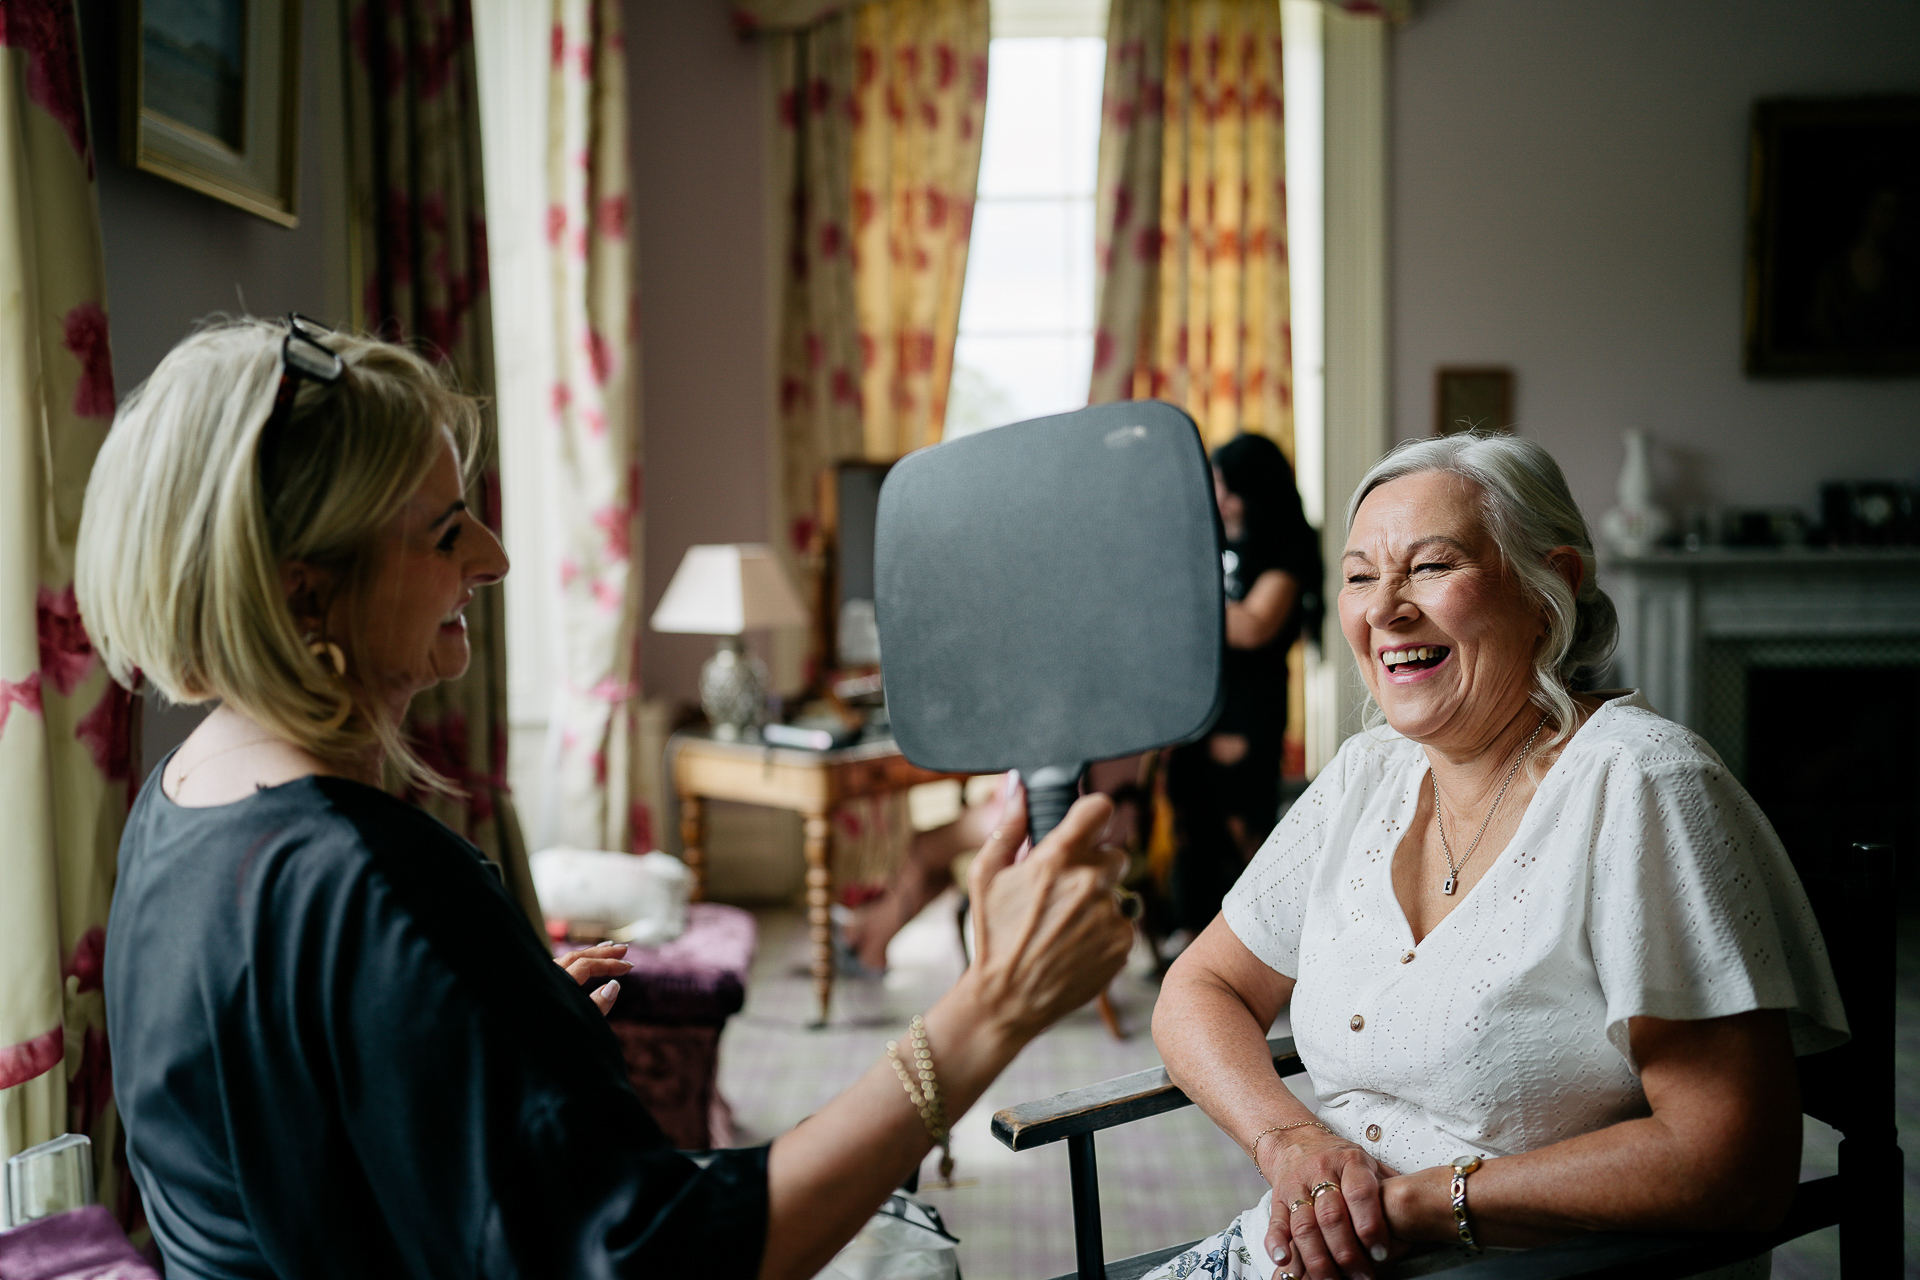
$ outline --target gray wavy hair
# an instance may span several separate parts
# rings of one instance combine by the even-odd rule
[[[1617,642],[1618,622],[1613,602],[1597,585],[1595,553],[1588,527],[1553,456],[1537,444],[1507,433],[1479,431],[1402,442],[1372,467],[1355,490],[1345,513],[1349,529],[1365,497],[1381,485],[1411,475],[1437,471],[1459,476],[1479,488],[1481,517],[1506,568],[1545,615],[1549,629],[1534,658],[1534,680],[1530,698],[1551,724],[1553,733],[1542,749],[1566,740],[1575,724],[1575,708],[1568,688],[1579,673],[1603,667]],[[1580,556],[1583,577],[1576,594],[1546,560],[1547,554],[1561,545],[1573,548]]]

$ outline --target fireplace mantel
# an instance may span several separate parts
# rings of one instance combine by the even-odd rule
[[[1858,548],[1676,551],[1602,558],[1598,579],[1619,610],[1620,632],[1613,684],[1639,688],[1660,713],[1701,732],[1701,671],[1705,645],[1715,640],[1890,639],[1920,637],[1920,548]]]

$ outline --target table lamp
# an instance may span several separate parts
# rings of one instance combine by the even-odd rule
[[[765,702],[767,678],[765,664],[744,650],[740,634],[751,629],[808,624],[806,608],[769,547],[759,544],[694,545],[688,549],[651,618],[651,628],[660,632],[716,635],[722,637],[714,654],[702,666],[699,681],[701,703],[717,739],[738,740],[743,729],[757,727]]]

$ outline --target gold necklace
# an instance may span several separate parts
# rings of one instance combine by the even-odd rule
[[[183,787],[188,777],[200,767],[211,760],[246,748],[264,745],[279,740],[270,735],[269,736],[242,742],[203,756],[177,774],[174,780],[174,786],[176,793]]]
[[[1443,809],[1436,773],[1430,768],[1430,776],[1434,793],[1437,827],[1449,868],[1449,874],[1442,887],[1443,895],[1454,894],[1459,873],[1476,850],[1494,814],[1498,809],[1521,763],[1527,758],[1544,724],[1543,715],[1516,757],[1488,813],[1474,839],[1456,867],[1445,833]]]

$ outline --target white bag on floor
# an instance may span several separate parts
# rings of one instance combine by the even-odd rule
[[[946,1232],[936,1209],[917,1199],[897,1191],[819,1274],[816,1280],[960,1280],[956,1249],[958,1241]]]

